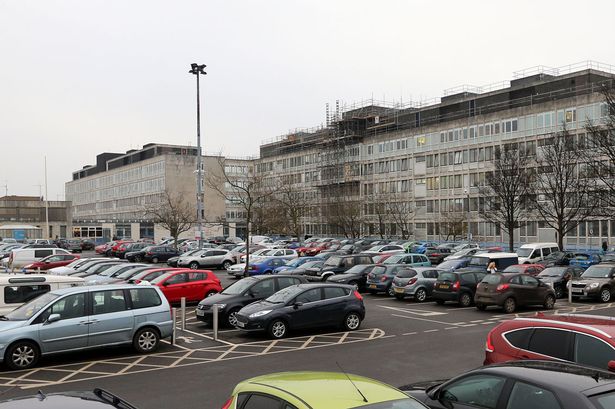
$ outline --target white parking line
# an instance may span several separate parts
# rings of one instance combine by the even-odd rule
[[[447,313],[443,312],[428,311],[422,310],[410,309],[406,308],[394,307],[379,305],[379,307],[396,311],[421,316],[430,316],[447,315]]]

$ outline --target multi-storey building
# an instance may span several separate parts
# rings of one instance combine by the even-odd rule
[[[96,156],[96,165],[89,165],[73,173],[72,180],[66,183],[65,190],[67,199],[72,201],[71,216],[73,222],[72,233],[73,237],[88,237],[98,239],[109,239],[115,236],[138,238],[148,237],[159,239],[164,236],[168,236],[168,232],[156,225],[147,213],[146,208],[161,201],[166,190],[171,195],[181,195],[185,201],[194,205],[196,221],[197,174],[196,170],[197,148],[188,146],[157,144],[151,143],[138,150],[131,150],[125,153],[102,153]],[[227,206],[224,200],[207,183],[203,183],[204,199],[204,236],[211,236],[224,234],[234,235],[246,229],[241,223],[242,214],[232,205]],[[205,175],[210,171],[219,170],[221,166],[240,169],[251,167],[251,160],[224,158],[222,161],[218,155],[204,155],[202,165]],[[195,229],[183,234],[184,237],[194,237]]]
[[[70,202],[64,201],[50,201],[46,202],[43,197],[33,196],[14,196],[8,196],[0,197],[0,237],[23,239],[66,237],[71,225],[69,214]],[[50,231],[45,232],[47,224]]]
[[[474,239],[489,242],[501,242],[506,239],[498,225],[484,221],[479,214],[486,203],[481,193],[486,173],[492,170],[495,150],[500,145],[511,144],[532,157],[547,137],[565,126],[580,142],[586,137],[585,125],[590,121],[599,122],[606,116],[607,110],[601,90],[604,85],[613,86],[615,67],[589,62],[584,65],[570,66],[563,69],[540,69],[515,73],[512,81],[482,88],[466,86],[446,91],[441,100],[404,106],[383,104],[371,101],[346,109],[325,127],[295,132],[262,144],[256,172],[267,178],[283,179],[294,185],[310,203],[301,222],[306,234],[349,234],[357,230],[362,235],[384,234],[398,236],[406,233],[417,239],[445,239],[451,223],[461,223],[469,228]],[[615,234],[615,221],[604,218],[581,223],[567,235],[566,245],[596,246]],[[515,233],[516,240],[521,242],[555,240],[555,232],[537,218],[528,222]]]

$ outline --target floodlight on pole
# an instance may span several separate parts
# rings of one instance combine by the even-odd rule
[[[189,73],[196,75],[197,99],[197,106],[196,104],[197,112],[197,196],[196,200],[197,206],[198,243],[199,249],[202,249],[203,243],[203,215],[204,211],[203,190],[203,177],[202,154],[200,128],[200,75],[206,75],[205,69],[206,65],[202,64],[192,63]]]

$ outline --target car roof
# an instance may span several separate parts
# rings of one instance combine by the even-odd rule
[[[155,286],[149,286],[126,284],[108,284],[104,285],[80,286],[74,287],[62,288],[55,290],[50,291],[50,293],[58,295],[62,295],[86,291],[117,290],[135,288],[158,288]]]
[[[256,390],[265,392],[262,388],[275,395],[281,391],[293,396],[304,403],[306,407],[317,409],[336,407],[341,408],[353,408],[375,403],[399,399],[408,399],[408,395],[388,385],[372,379],[356,375],[331,372],[286,372],[264,375],[249,379],[240,383],[235,389],[236,393]],[[358,392],[357,387],[369,402],[365,402],[362,396]]]
[[[528,243],[524,244],[519,248],[523,248],[550,247],[559,247],[557,243],[553,242],[544,242],[542,243],[538,242],[536,243]]]
[[[493,259],[504,258],[508,258],[513,257],[517,258],[519,256],[515,253],[503,252],[495,252],[493,253],[482,253],[473,255],[472,258],[477,257]]]
[[[22,284],[39,284],[44,282],[47,283],[82,283],[85,281],[83,278],[71,276],[59,275],[51,275],[53,274],[45,275],[19,274],[11,275],[6,275],[0,276],[0,285],[15,284],[17,283]]]
[[[542,315],[534,317],[522,318],[515,318],[513,322],[524,322],[536,324],[532,326],[538,326],[541,324],[561,325],[562,326],[582,328],[602,333],[609,338],[615,338],[615,317],[580,314],[561,314],[559,315]]]

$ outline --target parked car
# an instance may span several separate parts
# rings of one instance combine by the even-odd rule
[[[81,241],[73,239],[69,240],[67,240],[62,248],[63,248],[72,253],[82,253],[83,249],[82,248]]]
[[[83,251],[90,251],[95,249],[95,244],[92,240],[86,239],[81,239],[81,247]]]
[[[134,251],[129,251],[124,254],[124,258],[128,261],[133,262],[143,262],[145,254],[149,249],[153,245],[149,245]]]
[[[132,270],[136,267],[151,267],[145,264],[139,264],[127,263],[118,263],[110,267],[99,273],[87,276],[86,283],[89,285],[107,284],[114,280],[118,276],[127,271]]]
[[[51,255],[71,255],[68,251],[58,248],[21,248],[12,250],[7,262],[7,267],[12,271],[23,268],[27,265],[31,264]]]
[[[581,297],[587,297],[597,299],[605,303],[610,302],[615,291],[615,263],[604,263],[602,264],[590,266],[579,278],[571,281],[572,298],[577,299]]]
[[[82,272],[89,266],[94,264],[112,261],[120,259],[98,258],[90,258],[78,259],[63,267],[55,267],[48,270],[48,274],[63,275],[67,275],[74,274],[78,272]]]
[[[43,409],[61,409],[73,407],[77,407],[81,409],[100,409],[104,406],[109,407],[127,409],[136,409],[134,406],[121,398],[103,389],[95,388],[92,392],[88,391],[53,393],[44,393],[40,391],[35,395],[15,398],[0,402],[0,409],[32,408]]]
[[[468,271],[484,273],[488,272],[487,268],[491,262],[495,263],[497,272],[500,272],[504,270],[509,266],[519,264],[517,255],[514,253],[497,252],[493,253],[482,253],[472,256],[467,266],[459,271]]]
[[[424,255],[427,256],[432,265],[437,265],[444,261],[445,257],[451,254],[451,249],[447,247],[443,247],[431,248],[431,247],[426,249]]]
[[[569,260],[569,265],[586,269],[593,265],[599,264],[602,261],[600,256],[596,254],[584,254],[576,253],[574,258]]]
[[[368,249],[361,252],[363,254],[372,254],[374,255],[379,253],[383,253],[395,251],[399,251],[401,252],[405,251],[403,247],[399,245],[394,245],[386,244],[384,245],[379,245],[373,246]]]
[[[276,268],[281,267],[285,265],[287,261],[285,258],[274,257],[270,258],[261,259],[251,262],[247,270],[249,276],[254,276],[252,275],[272,274]]]
[[[113,242],[109,242],[95,246],[94,251],[95,249],[96,254],[98,254],[105,255],[107,250],[112,246],[115,245],[115,242],[111,241]]]
[[[472,305],[477,285],[485,276],[487,272],[481,272],[463,271],[463,269],[452,272],[444,272],[440,273],[433,290],[432,297],[438,304],[442,305],[447,301],[453,301],[458,303],[462,307],[468,307]]]
[[[439,243],[431,242],[423,242],[412,246],[410,249],[410,252],[420,254],[424,254],[427,248],[432,247],[437,247]]]
[[[393,387],[378,381],[360,376],[344,373],[322,372],[307,372],[288,372],[264,375],[246,380],[238,384],[234,389],[231,396],[222,407],[222,409],[323,409],[341,408],[390,409],[427,409],[424,405]],[[360,397],[364,393],[369,396],[369,401]],[[358,397],[358,391],[362,391]]]
[[[0,314],[5,314],[13,310],[21,305],[34,299],[45,293],[62,288],[67,288],[84,285],[84,281],[82,278],[58,276],[47,275],[21,274],[13,274],[9,275],[0,276]]]
[[[115,250],[112,250],[111,255],[119,258],[123,259],[127,253],[134,252],[144,249],[146,247],[150,246],[152,245],[147,243],[141,242],[126,242],[116,246]]]
[[[153,352],[157,347],[160,339],[171,335],[172,329],[170,306],[157,288],[147,286],[113,285],[111,286],[82,286],[58,289],[44,294],[6,314],[0,322],[0,359],[13,370],[23,370],[35,366],[41,356],[67,351],[91,348],[107,347],[111,345],[130,344],[140,353]],[[91,331],[89,326],[83,322],[96,322],[97,327],[105,330]]]
[[[145,252],[144,251],[143,260],[151,263],[156,264],[160,262],[165,262],[171,258],[180,255],[177,249],[171,246],[149,246]]]
[[[80,260],[80,256],[72,254],[57,254],[48,256],[40,260],[24,266],[25,270],[37,270],[46,271],[52,268],[66,266],[72,263],[76,260]]]
[[[552,252],[541,260],[534,264],[539,264],[545,267],[560,266],[565,266],[569,265],[569,261],[575,257],[575,253],[569,252],[555,251],[557,252]]]
[[[327,280],[327,277],[338,274],[342,274],[354,266],[361,264],[374,264],[371,256],[367,254],[358,254],[354,255],[335,255],[328,258],[317,276],[323,281]]]
[[[615,397],[615,374],[564,362],[542,361],[513,361],[483,367],[467,372],[447,381],[424,382],[400,388],[432,409],[457,408],[556,409],[603,409],[612,408]]]
[[[299,275],[309,276],[312,275],[316,275],[318,271],[320,271],[324,265],[325,260],[319,259],[320,260],[310,261],[301,265],[293,270],[288,271],[284,274]]]
[[[136,265],[131,269],[125,270],[125,271],[114,277],[107,284],[120,283],[129,283],[133,284],[134,282],[132,278],[144,272],[155,271],[159,271],[166,272],[175,270],[174,268],[168,267],[157,268],[150,265]]]
[[[240,310],[236,315],[236,328],[246,331],[266,331],[271,338],[278,339],[285,337],[289,331],[296,329],[335,326],[341,326],[347,331],[357,330],[365,316],[365,309],[362,296],[353,288],[349,286],[327,283],[320,284],[300,284],[287,287],[264,300],[250,304]]]
[[[281,258],[286,260],[290,260],[294,259],[298,257],[297,251],[290,249],[269,249],[259,254],[254,253],[250,258],[250,262],[251,262],[267,258]]]
[[[373,268],[367,276],[366,284],[366,288],[369,293],[374,294],[381,292],[383,292],[390,296],[394,296],[395,294],[392,286],[394,277],[401,271],[411,269],[413,268],[409,265],[397,264],[390,265],[379,265]]]
[[[352,286],[359,291],[366,291],[366,286],[367,276],[376,265],[377,264],[359,264],[355,265],[341,274],[332,275],[327,277],[325,281],[340,284],[346,284]]]
[[[481,252],[483,252],[486,250],[475,247],[473,248],[469,248],[460,250],[455,252],[448,255],[444,258],[444,261],[453,260],[463,258],[474,255]]]
[[[198,269],[210,267],[215,268],[229,269],[234,264],[234,257],[230,251],[221,249],[207,249],[201,255],[181,256],[177,262],[177,267],[188,267],[192,269]]]
[[[542,282],[536,278],[523,273],[498,273],[494,274],[487,274],[477,286],[474,298],[474,302],[477,309],[484,310],[489,306],[495,306],[502,307],[505,313],[512,313],[520,306],[541,305],[546,309],[553,309],[556,301],[556,296],[553,288]]]
[[[181,298],[186,298],[186,301],[199,301],[207,297],[222,291],[220,281],[213,272],[206,270],[194,270],[189,272],[181,270],[179,271],[170,271],[152,280],[150,284],[159,288],[170,303],[175,303],[180,302]]]
[[[434,285],[438,278],[440,271],[432,267],[414,267],[416,268],[407,269],[399,271],[393,280],[392,287],[394,295],[398,300],[402,300],[407,297],[411,297],[417,302],[424,302],[432,294]]]
[[[296,258],[292,260],[286,262],[283,266],[277,267],[274,269],[273,273],[276,274],[293,270],[298,267],[308,262],[313,261],[317,261],[321,259],[314,257],[303,257],[299,258]]]
[[[522,273],[527,274],[532,276],[536,276],[545,268],[539,264],[529,264],[519,264],[508,266],[501,272],[506,273]]]
[[[578,267],[562,266],[557,267],[549,267],[540,272],[536,277],[543,282],[551,286],[554,290],[557,298],[562,298],[568,294],[567,284],[570,279],[578,279],[584,271],[584,269]]]
[[[290,286],[308,282],[305,278],[300,276],[290,276],[281,274],[276,276],[267,276],[247,277],[233,283],[221,292],[206,298],[200,301],[196,309],[196,316],[198,320],[208,323],[213,322],[213,312],[212,308],[215,303],[219,306],[220,322],[234,328],[236,324],[236,315],[239,310],[249,304],[269,297],[278,291]]]
[[[168,267],[162,268],[156,268],[152,269],[150,265],[150,268],[136,272],[129,277],[125,277],[124,281],[130,284],[139,284],[143,282],[147,282],[148,283],[160,276],[169,272],[188,272],[192,270],[186,269]]]
[[[542,260],[553,252],[559,252],[560,250],[557,243],[531,243],[520,246],[516,253],[517,253],[519,260],[519,264],[533,264]]]
[[[444,261],[436,266],[438,270],[447,271],[455,271],[467,267],[470,261],[470,257],[463,257],[465,258],[449,259]]]
[[[83,277],[83,278],[99,274],[103,272],[108,269],[118,265],[128,264],[118,259],[108,260],[104,262],[98,263],[94,263],[82,269],[79,269],[77,272],[69,274],[72,276],[77,277]]]
[[[382,261],[379,262],[386,265],[391,264],[405,264],[412,267],[431,267],[432,263],[426,255],[420,254],[412,254],[403,253],[399,254],[394,254]]]

